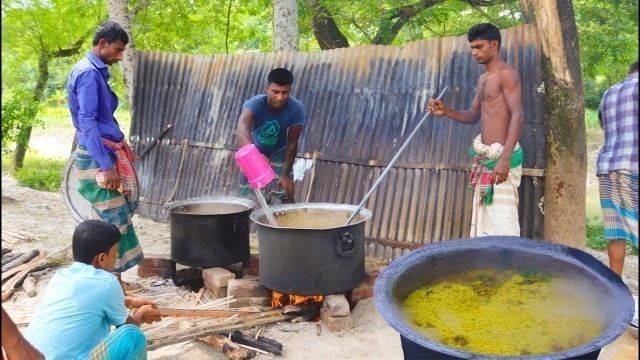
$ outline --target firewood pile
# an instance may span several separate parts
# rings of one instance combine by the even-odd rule
[[[59,266],[65,262],[65,258],[70,247],[67,247],[56,253],[48,256],[45,250],[32,249],[24,251],[19,251],[2,247],[2,261],[1,265],[2,277],[2,301],[9,299],[13,294],[17,287],[21,285],[29,297],[36,296],[36,283],[39,277],[45,273],[48,268]],[[13,228],[2,226],[2,241],[15,245],[19,243],[34,241],[34,238],[26,232]]]

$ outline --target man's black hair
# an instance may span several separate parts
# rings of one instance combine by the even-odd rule
[[[636,62],[633,62],[631,66],[630,65],[629,73],[637,72],[639,68],[638,60],[634,61]]]
[[[274,83],[281,86],[292,85],[293,81],[293,74],[288,70],[284,68],[276,68],[271,71],[268,75],[268,84]]]
[[[111,248],[120,241],[121,237],[120,231],[115,225],[98,220],[85,220],[77,226],[73,234],[72,249],[74,261],[91,265],[95,256],[101,253],[108,253]]]
[[[501,38],[500,31],[498,27],[490,23],[480,23],[470,28],[467,32],[467,37],[469,42],[477,40],[488,40],[490,43],[493,39],[498,41],[498,48],[500,48],[501,42]]]
[[[128,34],[126,32],[118,23],[111,21],[106,21],[99,26],[94,35],[92,44],[95,46],[99,44],[99,40],[103,38],[110,44],[118,40],[122,41],[123,44],[128,44],[129,40]]]

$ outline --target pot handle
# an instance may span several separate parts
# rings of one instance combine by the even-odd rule
[[[243,220],[238,220],[240,221],[235,221],[233,225],[234,232],[239,233],[237,232],[242,232],[246,231],[247,227],[247,222]]]
[[[335,240],[336,244],[336,251],[340,256],[345,258],[349,258],[355,255],[356,251],[355,238],[350,232],[346,231],[346,232],[340,234],[337,240]]]

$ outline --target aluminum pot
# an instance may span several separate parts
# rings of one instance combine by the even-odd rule
[[[379,312],[383,317],[401,336],[405,358],[474,359],[514,359],[512,357],[478,354],[447,346],[424,336],[405,320],[399,305],[415,290],[446,276],[482,269],[510,269],[522,271],[534,271],[571,278],[583,284],[589,284],[590,294],[601,300],[602,308],[597,311],[606,311],[608,324],[599,336],[579,346],[565,350],[542,355],[528,355],[525,359],[596,359],[600,349],[613,341],[626,330],[634,315],[634,301],[630,291],[620,278],[601,262],[583,251],[557,244],[514,237],[493,236],[472,239],[454,240],[427,245],[402,256],[391,263],[376,280],[374,287],[374,301]]]
[[[247,199],[231,197],[201,197],[168,203],[164,206],[170,213],[171,249],[171,259],[177,263],[194,267],[212,267],[228,265],[248,260],[250,256],[249,234],[250,228],[249,214],[255,207],[255,203]]]
[[[368,209],[362,209],[359,214],[348,226],[343,226],[349,216],[357,207],[353,205],[321,203],[301,203],[272,206],[270,208],[280,226],[274,227],[267,221],[264,210],[260,209],[251,214],[250,218],[257,224],[258,232],[260,261],[259,266],[261,284],[267,288],[283,293],[301,295],[325,295],[341,293],[351,290],[360,285],[365,278],[364,257],[365,244],[364,239],[364,224],[372,215]]]

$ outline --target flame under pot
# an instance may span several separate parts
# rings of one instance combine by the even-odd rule
[[[301,203],[274,206],[270,207],[279,225],[275,227],[270,225],[262,209],[251,214],[251,219],[257,224],[258,230],[260,260],[259,265],[261,284],[269,289],[287,294],[306,295],[325,295],[343,293],[358,287],[365,278],[364,249],[364,228],[366,220],[371,219],[371,212],[364,208],[349,225],[343,226],[349,216],[357,207],[352,205],[317,203]]]
[[[208,267],[223,266],[245,261],[250,257],[249,235],[250,227],[249,215],[255,206],[254,202],[246,199],[230,197],[211,197],[209,198],[195,198],[166,204],[165,208],[170,211],[171,251],[171,259],[177,263],[194,267]]]

